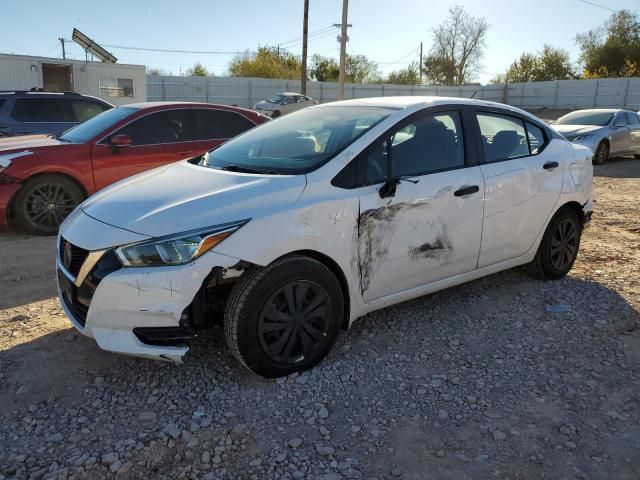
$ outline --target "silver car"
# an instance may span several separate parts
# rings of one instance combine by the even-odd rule
[[[288,92],[284,92],[275,95],[269,99],[261,101],[254,105],[254,109],[260,113],[274,118],[318,103],[310,97],[298,93]]]
[[[590,147],[594,154],[592,163],[600,165],[610,158],[625,155],[632,155],[636,158],[640,158],[640,118],[636,112],[620,109],[589,109],[575,111],[564,116],[552,123],[553,128],[564,135],[569,141]]]

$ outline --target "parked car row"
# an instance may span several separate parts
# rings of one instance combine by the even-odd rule
[[[276,118],[282,115],[305,108],[318,103],[310,97],[300,94],[292,92],[284,92],[275,95],[265,100],[259,102],[254,105],[254,110],[259,112],[272,118]]]
[[[191,103],[168,103],[160,102],[135,104],[109,109],[58,135],[31,135],[10,137],[0,140],[0,226],[5,226],[10,222],[31,233],[40,234],[55,234],[61,222],[82,200],[108,185],[124,178],[162,165],[198,155],[218,146],[227,140],[269,119],[251,110],[219,105]]]

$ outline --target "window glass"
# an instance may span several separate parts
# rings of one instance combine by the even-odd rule
[[[99,77],[99,88],[102,96],[122,97],[134,97],[133,83],[133,79],[106,77]]]
[[[207,109],[194,109],[197,121],[196,140],[223,139],[231,138],[255,126],[253,123],[243,116],[234,112],[221,110]]]
[[[614,122],[614,126],[617,124],[621,124],[625,126],[627,125],[627,120],[624,114],[625,113],[618,113],[615,117]]]
[[[603,126],[609,123],[613,115],[610,111],[585,110],[583,111],[579,111],[573,112],[559,118],[554,124],[559,125],[586,125]]]
[[[0,99],[0,108],[2,108],[2,107],[6,101],[6,99]]]
[[[73,143],[84,143],[96,137],[106,130],[127,117],[138,111],[136,108],[126,107],[119,107],[107,110],[72,128],[66,131],[59,137],[61,140]]]
[[[16,100],[11,115],[14,119],[24,122],[74,122],[65,100],[54,98],[22,98]]]
[[[408,124],[391,136],[391,156],[393,172],[393,176],[404,176],[419,175],[464,166],[464,150],[461,125],[458,112],[447,112],[424,116]],[[385,156],[386,145],[383,145],[382,151],[379,155]]]
[[[298,96],[300,97],[296,97],[296,99],[298,103],[302,103],[307,101],[307,98],[303,96]]]
[[[191,123],[191,111],[188,109],[181,109],[158,112],[147,115],[118,130],[115,134],[126,134],[130,136],[132,140],[132,145],[146,145],[183,142],[191,141],[193,138],[193,133]]]
[[[530,123],[526,122],[527,133],[529,142],[530,153],[534,155],[538,153],[544,145],[546,140],[542,129]]]
[[[638,115],[632,112],[625,112],[627,117],[628,123],[631,125],[636,125],[640,124],[640,120],[638,117]],[[0,105],[1,107],[1,102]]]
[[[201,166],[222,169],[232,166],[248,169],[273,171],[277,173],[288,174],[308,173],[328,161],[371,128],[391,114],[394,110],[389,108],[360,106],[326,106],[328,107],[302,109],[271,122],[267,122],[209,152],[202,161]]]
[[[96,102],[84,100],[73,100],[69,102],[72,112],[73,119],[77,122],[83,122],[108,109],[108,106]]]
[[[522,121],[516,118],[498,114],[482,113],[478,113],[477,117],[480,127],[485,154],[486,161],[488,162],[513,158],[529,155],[529,151]]]
[[[296,102],[296,101],[295,97],[286,97],[282,103],[283,105],[292,104]]]

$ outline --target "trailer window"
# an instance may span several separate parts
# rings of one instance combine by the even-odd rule
[[[99,77],[99,87],[101,95],[113,97],[134,97],[134,92],[133,79],[106,77]]]

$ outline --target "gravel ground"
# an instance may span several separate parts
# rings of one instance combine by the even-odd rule
[[[569,479],[574,478],[639,479],[640,475],[640,210],[637,200],[640,187],[640,160],[615,160],[597,170],[596,187],[597,204],[592,228],[585,232],[579,258],[569,278],[555,282],[535,281],[519,270],[509,271],[369,315],[341,336],[329,358],[311,372],[275,381],[265,381],[243,370],[228,352],[219,327],[198,338],[182,367],[101,352],[93,341],[76,334],[62,313],[54,296],[53,265],[54,239],[6,235],[0,238],[0,478],[247,479],[396,479]]]

